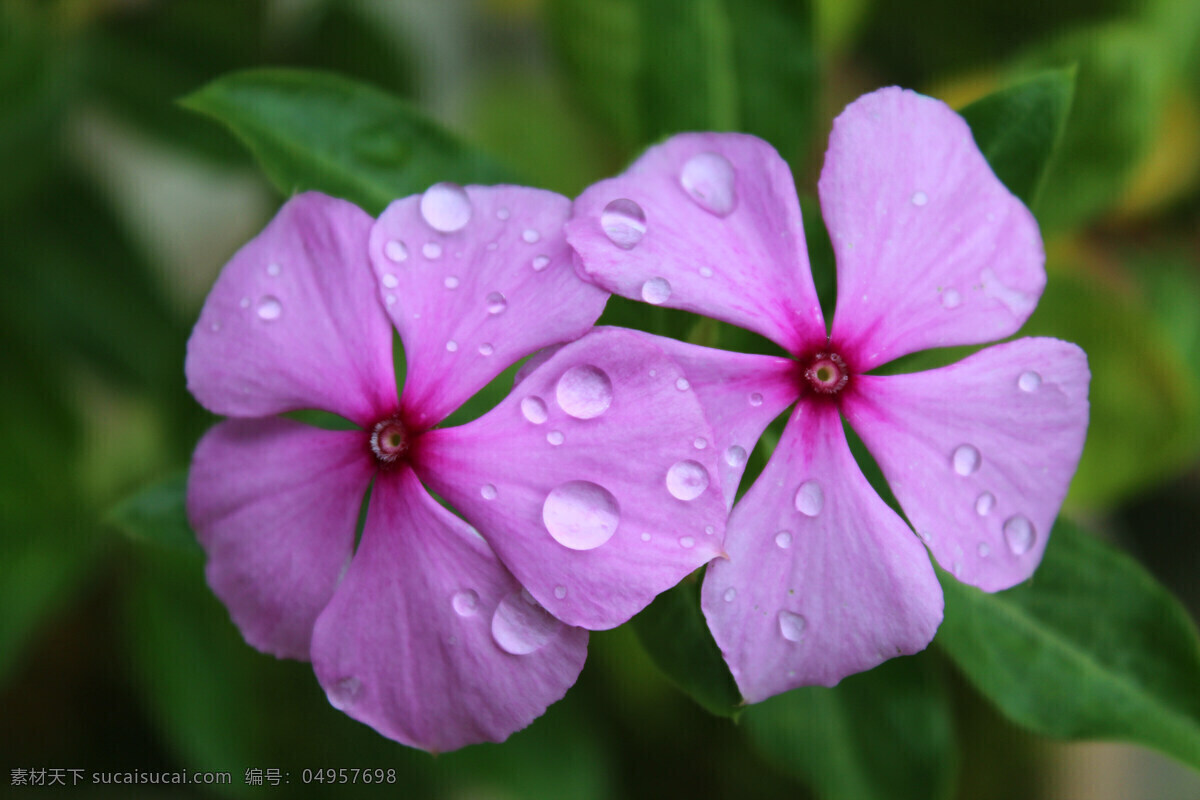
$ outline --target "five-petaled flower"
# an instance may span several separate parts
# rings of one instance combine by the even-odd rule
[[[588,333],[608,295],[576,277],[562,230],[571,204],[561,196],[533,188],[436,185],[421,195],[395,201],[377,221],[347,202],[313,193],[293,197],[264,231],[235,255],[216,282],[189,342],[186,369],[190,391],[210,411],[234,418],[215,425],[196,449],[188,489],[188,513],[208,557],[206,577],[250,645],[281,657],[309,659],[332,704],[395,740],[430,750],[448,750],[473,742],[502,739],[531,721],[573,684],[586,657],[586,630],[617,626],[689,572],[721,552],[726,507],[714,481],[716,454],[695,444],[713,435],[677,364],[648,336],[615,328]],[[543,347],[510,396],[485,415],[460,427],[434,427],[509,365]],[[348,419],[353,430],[321,430],[277,414],[316,408]],[[389,318],[401,336],[407,361],[403,390],[397,393]],[[356,521],[370,485],[368,506],[357,546]],[[441,506],[429,489],[458,510],[466,521]]]
[[[916,374],[872,375],[880,365],[924,348],[986,343],[1015,333],[1032,312],[1045,283],[1043,247],[1034,217],[993,175],[962,118],[938,101],[892,87],[863,96],[835,121],[819,186],[821,206],[837,259],[837,305],[828,333],[813,284],[791,172],[772,147],[752,136],[685,133],[649,150],[621,176],[592,185],[577,201],[567,231],[584,274],[612,293],[705,314],[758,332],[784,347],[792,358],[707,353],[678,344],[694,388],[704,398],[725,459],[723,479],[730,495],[754,443],[774,416],[796,404],[768,466],[730,514],[726,544],[729,558],[709,565],[702,592],[704,614],[746,701],[754,702],[798,685],[829,684],[897,655],[920,651],[931,641],[943,614],[942,592],[921,542],[960,580],[993,591],[1014,585],[1033,573],[1082,451],[1088,418],[1086,357],[1077,346],[1051,339],[1022,339],[991,347],[950,366]],[[848,447],[842,415],[863,439],[920,539],[869,486]]]

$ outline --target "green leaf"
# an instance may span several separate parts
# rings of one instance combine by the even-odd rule
[[[715,642],[712,638],[700,607],[700,581],[690,579],[663,593],[633,619],[633,627],[640,641],[655,663],[671,681],[711,713],[726,716],[738,716],[742,702],[741,696]]]
[[[270,179],[284,195],[313,189],[351,201],[375,215],[394,199],[414,194],[441,180],[465,183],[501,183],[514,179],[509,172],[479,152],[470,149],[405,102],[378,89],[331,74],[304,70],[267,69],[246,71],[224,76],[179,101],[186,107],[212,117],[230,129],[251,150]]]
[[[106,515],[106,520],[132,538],[143,541],[156,543],[177,549],[199,553],[199,545],[187,519],[186,506],[187,472],[180,471],[144,487],[115,505]]]
[[[1028,729],[1050,736],[1074,739],[1119,739],[1155,748],[1200,768],[1200,640],[1193,622],[1176,599],[1131,559],[1062,519],[1055,527],[1041,566],[1029,583],[992,595],[960,583],[939,571],[946,599],[945,619],[934,641],[957,663],[969,680],[1009,718]]]
[[[574,84],[576,94],[628,154],[649,143],[680,131],[741,130],[767,139],[787,158],[801,156],[813,126],[817,70],[812,3],[775,0],[616,0],[600,3],[583,0],[558,0],[549,6],[549,18],[556,47]]]
[[[1073,67],[1047,71],[985,97],[964,108],[961,113],[971,127],[975,141],[997,176],[1026,205],[1032,206],[1051,157],[1061,137],[1071,103],[1075,77]]]
[[[775,765],[810,785],[819,797],[831,800],[935,800],[953,795],[958,760],[950,704],[938,663],[929,652],[918,656],[893,659],[874,669],[845,679],[836,688],[804,687],[781,694],[746,709],[742,721],[760,753]]]

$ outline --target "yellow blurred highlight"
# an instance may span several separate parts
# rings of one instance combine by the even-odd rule
[[[1149,149],[1147,156],[1138,164],[1115,210],[1114,216],[1118,219],[1128,219],[1144,216],[1163,207],[1192,188],[1200,176],[1200,106],[1195,98],[1180,87],[1175,87],[1168,96],[1158,128],[1158,136]]]

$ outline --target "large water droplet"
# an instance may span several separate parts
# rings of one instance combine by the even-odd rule
[[[777,546],[782,549],[789,549],[792,543],[792,534],[788,531],[780,531],[776,533],[774,540]]]
[[[479,353],[484,356],[491,356],[494,352],[494,346],[490,343],[484,342],[479,345],[478,350]]]
[[[643,300],[648,303],[654,305],[660,305],[668,300],[671,294],[671,288],[670,283],[665,279],[660,277],[656,277],[648,280],[643,284],[641,292]]]
[[[335,708],[342,711],[346,710],[356,702],[361,692],[361,682],[355,677],[346,677],[335,682],[327,691],[327,696],[331,705]]]
[[[666,474],[666,485],[670,494],[680,500],[689,501],[694,500],[702,494],[708,486],[710,481],[709,475],[703,466],[696,461],[688,460],[682,460],[671,466]]]
[[[507,301],[503,294],[499,292],[490,292],[486,298],[486,307],[489,314],[496,315],[503,313],[507,308]]]
[[[458,349],[458,344],[456,341],[450,340],[445,345],[447,351],[452,352],[456,352]]]
[[[747,458],[747,453],[745,449],[737,445],[732,445],[724,451],[724,458],[727,464],[734,468],[741,468],[746,464]]]
[[[561,631],[562,623],[545,611],[524,589],[504,597],[498,605],[492,619],[491,630],[497,645],[510,654],[523,655],[535,652],[551,641]]]
[[[961,304],[961,295],[956,289],[947,289],[942,293],[941,302],[944,308],[949,309],[953,309],[957,307]]]
[[[778,624],[781,635],[788,641],[797,642],[801,641],[804,633],[807,627],[807,620],[802,616],[787,610],[781,610],[778,614]]]
[[[589,550],[601,546],[610,539],[615,532],[619,523],[619,508],[616,498],[604,488],[590,481],[575,480],[562,483],[550,492],[543,504],[543,522],[554,539],[566,547],[576,550]]]
[[[979,450],[970,444],[964,444],[957,447],[953,453],[952,460],[954,471],[961,476],[968,476],[976,472],[980,467],[982,459]]]
[[[727,216],[734,208],[736,203],[735,180],[735,169],[725,157],[715,153],[701,153],[689,159],[685,164],[680,175],[680,184],[697,205],[709,212],[722,217]]]
[[[430,186],[421,197],[420,204],[421,215],[429,226],[442,233],[451,233],[462,229],[470,220],[472,213],[472,207],[466,191],[458,184],[443,182]]]
[[[453,609],[459,616],[466,617],[475,615],[478,611],[479,599],[478,594],[473,590],[467,589],[455,593],[452,598],[452,605]]]
[[[282,313],[282,304],[275,296],[267,295],[260,299],[256,309],[257,316],[264,321],[273,321],[279,318]]]
[[[748,401],[750,405],[756,407],[761,406],[764,400],[763,395],[757,392],[749,394]]]
[[[911,200],[912,204],[920,207],[925,206],[928,201],[928,197],[924,191],[918,191],[912,195]]]
[[[996,503],[996,497],[990,492],[985,491],[978,496],[975,502],[975,511],[980,516],[987,516],[993,509]]]
[[[539,396],[530,396],[525,398],[521,402],[521,409],[522,413],[527,420],[534,424],[543,424],[548,418],[548,410],[544,401]]]
[[[496,487],[491,484],[485,484],[481,489],[481,496],[487,500],[492,500],[496,498],[498,494]]]
[[[1013,515],[1003,525],[1002,530],[1010,550],[1016,555],[1021,555],[1029,551],[1033,546],[1036,539],[1036,532],[1032,523],[1024,515]]]
[[[675,382],[676,389],[680,391],[685,391],[690,388],[690,384],[688,380],[684,378],[680,377]]]
[[[386,242],[384,249],[385,256],[390,260],[397,263],[405,261],[408,257],[408,251],[406,245],[402,241],[393,239]]]
[[[607,374],[599,368],[591,365],[577,365],[568,369],[560,378],[556,386],[556,398],[559,405],[567,414],[579,419],[589,419],[597,417],[604,413],[610,406],[613,398],[611,381]]]
[[[1042,379],[1039,373],[1032,371],[1026,371],[1019,376],[1018,381],[1018,385],[1021,390],[1025,392],[1035,392],[1041,387]]]
[[[646,219],[644,211],[637,203],[629,199],[621,198],[612,201],[605,206],[600,219],[602,229],[608,238],[621,249],[632,249],[640,242],[646,231]]]
[[[818,482],[814,480],[809,480],[801,484],[795,493],[794,502],[796,509],[806,516],[813,517],[817,516],[823,509],[825,500],[823,490]]]

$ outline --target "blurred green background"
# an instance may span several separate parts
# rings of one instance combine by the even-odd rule
[[[504,745],[483,745],[435,758],[395,745],[329,707],[307,664],[277,661],[246,646],[204,584],[202,557],[184,526],[166,529],[194,443],[211,422],[183,387],[183,346],[208,289],[226,259],[267,221],[283,199],[233,135],[175,102],[232,70],[273,65],[333,70],[391,92],[491,156],[520,181],[571,195],[620,169],[647,144],[680,129],[741,129],[768,138],[791,164],[808,213],[832,117],[853,97],[882,85],[908,85],[959,107],[1041,69],[1076,65],[1077,86],[1061,141],[1033,206],[1047,238],[1049,285],[1024,333],[1074,340],[1088,352],[1093,374],[1090,436],[1064,514],[1137,558],[1197,616],[1200,612],[1200,4],[1191,0],[1008,0],[965,5],[948,0],[819,0],[809,3],[664,0],[276,0],[4,0],[0,10],[0,373],[0,515],[0,782],[8,790],[13,769],[230,771],[232,785],[143,788],[139,794],[199,796],[334,795],[366,790],[299,784],[303,768],[395,768],[393,795],[448,798],[829,797],[831,791],[763,723],[710,716],[660,674],[629,627],[593,635],[584,674],[566,699]],[[938,784],[913,797],[1194,799],[1200,795],[1200,774],[1148,750],[1117,744],[1064,744],[1023,731],[980,698],[940,651],[916,658],[953,726]],[[712,343],[743,346],[688,316],[612,303],[605,320]],[[289,773],[289,787],[245,786],[249,768]],[[75,796],[130,796],[86,781],[68,790]],[[810,238],[819,241],[819,217],[805,214]]]

